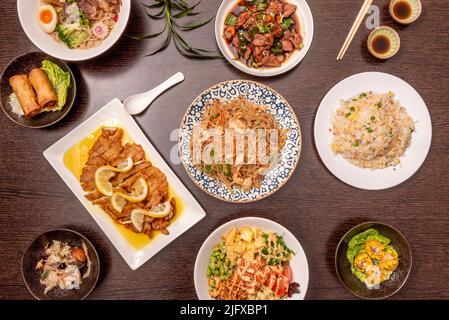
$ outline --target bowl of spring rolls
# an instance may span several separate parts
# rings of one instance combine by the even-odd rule
[[[1,75],[0,102],[2,108],[6,115],[13,121],[22,126],[33,128],[41,128],[49,126],[64,118],[73,106],[76,94],[76,83],[72,72],[68,66],[62,61],[40,52],[32,52],[20,56],[11,61]]]

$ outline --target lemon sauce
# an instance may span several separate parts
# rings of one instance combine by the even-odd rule
[[[102,129],[106,127],[116,127],[123,130],[122,144],[130,143],[134,143],[134,142],[126,130],[120,126],[118,121],[115,119],[111,119],[106,121],[97,129],[67,150],[64,155],[63,162],[65,166],[75,177],[79,182],[84,165],[88,159],[89,153],[95,142],[102,135]],[[135,249],[140,250],[150,244],[152,240],[159,236],[160,231],[153,231],[152,238],[149,238],[148,235],[141,233],[136,233],[116,221],[105,212],[102,212],[108,216],[117,230],[128,243]],[[176,195],[170,185],[169,188],[169,199],[174,198],[176,214],[171,221],[171,225],[178,219],[184,208],[184,205],[181,199]],[[147,154],[146,156],[147,160],[149,160]]]

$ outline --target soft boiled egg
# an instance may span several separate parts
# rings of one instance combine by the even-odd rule
[[[51,33],[55,31],[56,25],[58,20],[56,11],[55,10],[53,6],[49,5],[43,5],[39,8],[38,13],[38,18],[39,24],[42,29],[45,33]]]

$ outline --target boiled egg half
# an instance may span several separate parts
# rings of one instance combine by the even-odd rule
[[[45,33],[51,33],[55,31],[56,25],[58,20],[56,11],[55,10],[53,6],[49,5],[43,5],[39,8],[38,13],[38,18],[39,24],[42,29]]]

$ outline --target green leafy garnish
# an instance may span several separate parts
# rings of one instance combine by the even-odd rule
[[[58,98],[58,104],[56,108],[49,109],[52,111],[57,111],[61,109],[66,104],[67,94],[68,89],[71,83],[71,77],[69,72],[64,72],[59,66],[52,62],[48,60],[44,60],[42,63],[42,69],[44,70],[48,77],[57,94]]]
[[[228,26],[235,26],[235,25],[237,21],[237,17],[232,13],[231,14],[230,13],[225,21],[225,24]]]
[[[282,30],[285,31],[289,29],[294,23],[294,20],[290,18],[285,18],[281,23]]]
[[[146,13],[149,18],[154,20],[165,19],[165,23],[163,29],[159,32],[141,36],[131,36],[132,39],[139,40],[147,40],[156,38],[164,34],[165,39],[152,51],[145,56],[151,56],[167,48],[173,38],[173,40],[176,48],[181,55],[191,58],[206,59],[221,59],[223,56],[216,51],[202,49],[189,45],[185,39],[181,36],[180,31],[191,31],[208,24],[213,18],[182,24],[178,20],[185,17],[194,16],[200,14],[194,10],[202,2],[199,0],[196,4],[189,6],[186,0],[153,0],[148,4],[143,4]]]

